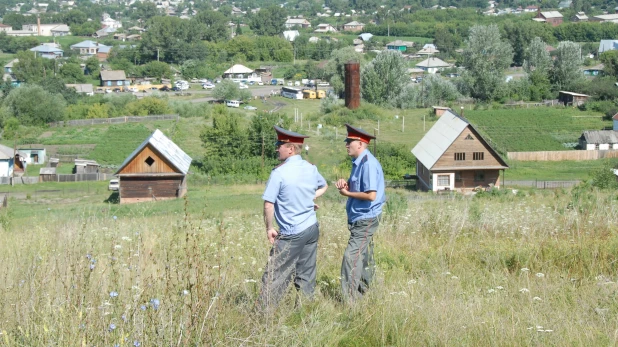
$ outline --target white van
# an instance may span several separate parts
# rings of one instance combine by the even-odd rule
[[[240,101],[236,100],[226,100],[226,106],[229,107],[239,108],[240,104]]]

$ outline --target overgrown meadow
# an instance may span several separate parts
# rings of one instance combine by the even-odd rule
[[[207,200],[189,199],[183,204],[171,202],[166,214],[158,213],[167,202],[130,205],[130,212],[116,217],[108,205],[88,204],[53,215],[54,205],[43,199],[28,204],[49,204],[50,212],[19,219],[9,210],[25,202],[15,202],[0,215],[1,234],[0,253],[0,344],[8,346],[64,346],[339,345],[343,346],[486,345],[615,345],[618,337],[618,278],[616,273],[618,204],[616,192],[599,192],[586,185],[569,190],[501,192],[470,197],[432,195],[389,189],[388,202],[376,240],[377,279],[369,295],[352,306],[340,302],[339,275],[341,258],[348,239],[343,201],[332,188],[319,202],[320,240],[318,259],[318,286],[314,301],[296,295],[293,287],[274,315],[262,315],[255,307],[269,246],[265,237],[259,202],[251,209],[218,208]]]

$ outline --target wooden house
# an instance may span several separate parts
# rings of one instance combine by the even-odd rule
[[[432,109],[433,113],[436,117],[440,117],[441,116],[447,111],[451,110],[450,107],[434,106],[432,106]]]
[[[121,87],[130,85],[130,80],[126,78],[125,72],[122,70],[112,70],[108,71],[100,71],[100,86],[106,86],[111,87],[116,86]]]
[[[566,106],[578,106],[586,102],[587,100],[590,96],[589,95],[571,92],[565,91],[559,91],[559,98],[558,96],[559,103],[563,103]]]
[[[40,168],[39,178],[39,182],[57,182],[57,168],[55,167],[43,167],[45,168]]]
[[[119,192],[120,204],[146,201],[154,201],[179,198],[185,195],[187,191],[187,183],[186,178],[192,159],[173,142],[157,129],[130,155],[123,162],[116,174],[119,178]]]
[[[418,178],[417,187],[421,190],[428,191],[455,190],[461,192],[481,188],[500,187],[500,172],[508,168],[507,164],[500,156],[481,136],[468,121],[451,110],[447,110],[412,150],[417,159],[416,174]]]

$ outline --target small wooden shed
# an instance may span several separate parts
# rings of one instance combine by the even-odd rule
[[[433,113],[436,117],[440,117],[447,111],[451,109],[448,107],[436,106],[432,106]]]
[[[57,182],[57,171],[56,167],[43,167],[45,168],[40,168],[39,181],[40,182]]]
[[[74,171],[75,174],[79,174],[98,173],[100,165],[95,161],[94,160],[80,159],[76,159],[74,160],[75,164]]]
[[[179,198],[185,195],[187,191],[187,185],[186,178],[192,159],[173,142],[157,129],[129,156],[125,160],[115,174],[119,177],[119,195],[120,203],[130,203],[148,201],[155,201]]]
[[[578,106],[586,102],[587,100],[590,96],[589,95],[571,92],[565,91],[559,91],[559,102],[562,103],[566,106]]]

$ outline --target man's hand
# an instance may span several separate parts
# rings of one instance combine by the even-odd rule
[[[273,228],[267,230],[267,235],[268,239],[271,244],[274,244],[276,238],[278,234],[278,232]]]
[[[344,196],[348,196],[348,191],[349,187],[347,181],[343,179],[339,179],[336,183],[336,186],[339,191],[340,194]]]
[[[314,203],[314,211],[317,211],[319,209],[319,205],[318,205]]]

